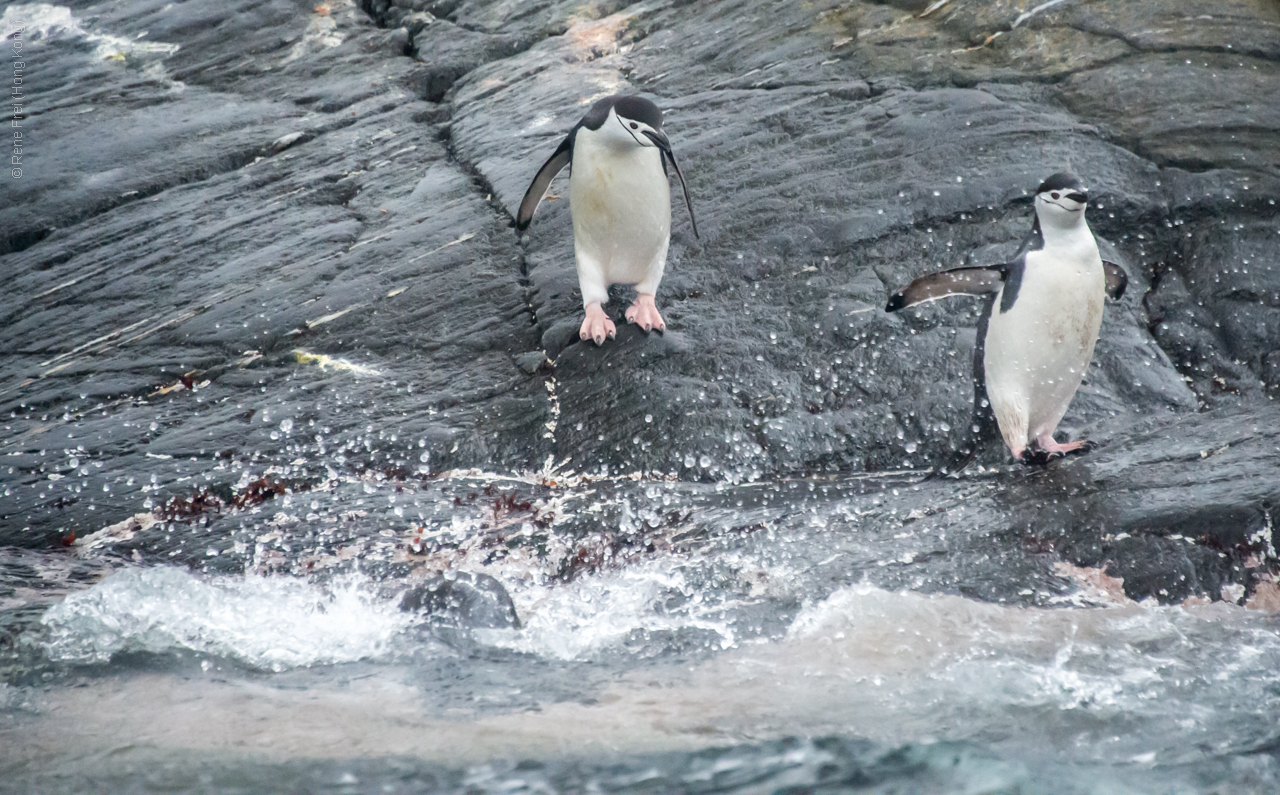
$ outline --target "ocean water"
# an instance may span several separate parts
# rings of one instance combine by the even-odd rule
[[[906,484],[858,481],[725,487],[623,479],[544,486],[533,476],[495,481],[534,499],[507,517],[483,502],[449,499],[500,477],[472,472],[447,476],[416,492],[400,484],[354,481],[324,494],[315,515],[264,534],[231,511],[204,526],[162,522],[145,532],[188,533],[201,550],[242,530],[268,540],[244,545],[240,572],[142,559],[97,538],[69,559],[27,559],[27,575],[11,567],[9,583],[40,576],[61,582],[60,591],[5,602],[13,644],[0,703],[0,792],[840,792],[1016,793],[1274,792],[1280,790],[1280,619],[1229,602],[1133,603],[1097,572],[1058,570],[1078,587],[1008,599],[978,599],[932,586],[946,571],[911,562],[914,579],[884,575],[903,526],[892,501],[923,499]],[[448,603],[431,612],[400,609],[401,594],[429,572],[481,574],[508,595],[519,624],[480,619]],[[399,502],[438,507],[426,522],[391,540],[375,523],[335,540],[310,528],[358,494],[372,503],[398,485]],[[497,526],[513,531],[497,548],[476,543]],[[342,557],[342,545],[371,540],[364,558]],[[541,527],[531,521],[554,506],[558,516]],[[100,566],[81,576],[57,575],[95,562]],[[1000,579],[1000,566],[969,576]]]

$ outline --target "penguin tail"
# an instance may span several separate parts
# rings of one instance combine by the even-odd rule
[[[923,483],[959,475],[962,471],[972,464],[977,457],[980,447],[977,439],[973,439],[966,447],[957,451],[946,464],[935,469],[921,481]]]
[[[999,438],[999,426],[994,410],[985,398],[985,384],[977,364],[981,356],[980,351],[976,357],[974,382],[975,394],[970,436],[965,445],[957,450],[946,464],[934,470],[922,482],[957,476],[974,462],[990,441]]]

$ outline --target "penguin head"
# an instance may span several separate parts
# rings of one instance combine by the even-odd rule
[[[652,101],[634,96],[611,96],[599,101],[588,115],[585,126],[602,134],[605,140],[617,147],[655,147],[670,152],[670,143],[662,129],[662,112]],[[590,122],[593,116],[599,120],[598,126],[593,126]]]
[[[1057,228],[1072,228],[1083,222],[1084,214],[1088,201],[1088,191],[1082,181],[1074,175],[1066,172],[1060,172],[1046,179],[1037,189],[1035,199],[1035,209],[1041,225]]]

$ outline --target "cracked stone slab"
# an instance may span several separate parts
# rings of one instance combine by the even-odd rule
[[[1155,204],[1164,200],[1148,162],[1103,140],[1096,129],[1043,100],[1042,91],[986,83],[982,87],[840,93],[823,83],[750,89],[725,88],[679,97],[658,96],[702,219],[703,239],[695,242],[676,212],[669,269],[659,299],[681,345],[659,356],[628,335],[607,351],[583,346],[571,332],[580,311],[566,203],[555,186],[528,235],[526,267],[544,346],[558,365],[563,415],[556,446],[582,467],[601,462],[692,476],[748,477],[760,472],[898,466],[921,450],[927,459],[962,441],[968,422],[968,355],[976,306],[935,307],[902,319],[875,312],[886,291],[926,269],[1009,257],[1030,222],[1025,202],[1045,160],[1089,162],[1103,209],[1114,198]],[[571,32],[469,74],[454,91],[450,138],[457,156],[474,165],[509,211],[520,200],[531,172],[590,101],[605,93],[637,89],[624,76],[651,72],[680,32],[678,11],[629,11],[588,25],[616,32],[616,48],[601,56]],[[1081,429],[1127,411],[1194,408],[1194,395],[1146,332],[1138,302],[1114,309],[1087,387],[1075,404],[1070,427]],[[636,41],[626,33],[646,24],[644,14],[665,15],[660,31]],[[1143,253],[1117,240],[1119,258],[1135,263],[1135,278],[1143,279]],[[1126,230],[1104,218],[1094,223],[1102,235]],[[923,369],[939,373],[922,391],[915,386]],[[637,361],[627,368],[619,351],[635,349]],[[660,391],[627,385],[662,383]]]
[[[2,443],[6,487],[0,501],[2,543],[29,545],[97,531],[119,513],[209,488],[226,489],[270,470],[292,482],[323,476],[326,468],[419,475],[458,465],[532,466],[546,457],[541,434],[549,411],[541,378],[521,370],[515,357],[538,347],[520,280],[521,250],[465,171],[453,163],[429,122],[434,110],[401,86],[413,62],[385,50],[388,37],[357,12],[325,14],[267,2],[219,17],[245,31],[239,54],[221,47],[219,58],[251,62],[234,73],[202,63],[218,43],[190,17],[214,12],[144,3],[84,21],[124,35],[142,26],[180,45],[163,74],[138,74],[128,63],[93,66],[114,91],[155,92],[164,101],[134,108],[125,98],[99,103],[91,114],[69,96],[50,108],[36,100],[32,126],[60,147],[58,160],[45,154],[30,161],[29,201],[16,212],[62,213],[59,229],[3,260],[12,294],[28,298],[3,304],[6,359],[0,404],[9,417]],[[59,69],[89,70],[74,43],[52,38],[41,45],[54,80]],[[100,205],[105,186],[138,188],[127,200]],[[167,75],[182,70],[182,88]]]

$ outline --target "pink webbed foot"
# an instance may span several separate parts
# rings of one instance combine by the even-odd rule
[[[1024,463],[1043,465],[1053,460],[1075,452],[1088,452],[1094,448],[1094,443],[1084,440],[1067,443],[1058,443],[1049,433],[1036,438],[1032,446],[1024,450],[1018,458]]]
[[[638,325],[647,332],[654,330],[661,332],[665,330],[665,323],[658,311],[655,304],[655,297],[652,295],[640,293],[631,306],[627,309],[625,314],[627,321]]]
[[[594,303],[586,306],[586,316],[580,328],[580,338],[584,340],[593,340],[598,346],[603,344],[606,338],[613,339],[616,335],[616,328],[614,323],[603,310],[599,303]]]
[[[1059,456],[1078,451],[1085,451],[1090,448],[1091,443],[1085,440],[1067,443],[1058,443],[1050,436],[1044,438],[1040,438],[1036,440],[1038,448],[1051,456]]]

